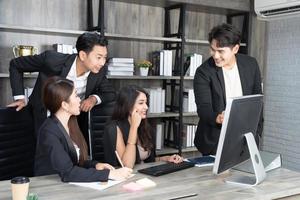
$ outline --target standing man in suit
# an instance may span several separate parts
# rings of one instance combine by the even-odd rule
[[[200,119],[198,125],[195,136],[194,143],[198,150],[205,155],[216,153],[218,143],[226,105],[226,99],[232,97],[236,97],[245,95],[262,94],[260,70],[256,59],[246,55],[238,54],[241,40],[241,33],[234,26],[227,24],[223,24],[213,28],[209,34],[208,38],[210,45],[210,51],[211,57],[202,64],[197,70],[193,81],[195,98],[197,108],[197,112]],[[262,119],[255,135],[257,143],[262,131]]]
[[[108,42],[104,37],[95,32],[86,32],[79,36],[76,43],[76,47],[78,54],[64,54],[53,51],[46,51],[38,55],[18,57],[18,58],[11,60],[9,69],[10,73],[10,79],[13,95],[15,101],[7,106],[16,107],[17,112],[26,106],[25,102],[23,76],[23,72],[39,72],[33,91],[29,99],[28,106],[31,108],[34,119],[35,127],[35,133],[37,134],[39,128],[47,116],[47,111],[44,106],[41,99],[43,86],[46,79],[52,76],[59,76],[73,81],[78,94],[82,101],[80,107],[81,113],[78,118],[79,125],[87,141],[88,141],[88,111],[92,109],[95,105],[106,102],[115,100],[115,92],[113,88],[106,78],[107,68],[105,65],[107,57],[107,48]]]

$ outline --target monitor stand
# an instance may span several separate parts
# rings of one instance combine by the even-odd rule
[[[254,171],[255,177],[253,176],[237,175],[233,175],[226,179],[226,182],[238,184],[246,186],[253,186],[257,185],[262,182],[265,178],[266,177],[266,173],[263,164],[261,157],[256,144],[255,139],[252,133],[250,132],[244,135],[246,138],[248,149],[249,149],[250,157]]]
[[[281,156],[280,154],[266,151],[259,150],[260,155],[264,166],[265,168],[266,173],[270,171],[281,167]],[[233,168],[233,169],[245,172],[254,174],[254,169],[253,171],[252,163],[250,159],[249,159],[244,162],[234,167]]]

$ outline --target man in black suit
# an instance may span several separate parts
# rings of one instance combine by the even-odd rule
[[[39,72],[39,74],[32,93],[29,99],[28,105],[32,110],[35,126],[35,132],[37,133],[39,128],[47,116],[47,111],[42,102],[42,90],[44,82],[48,77],[55,76],[65,77],[73,81],[78,94],[82,100],[80,108],[82,112],[78,118],[79,125],[87,141],[88,141],[88,117],[87,112],[92,109],[95,105],[115,100],[115,92],[113,88],[106,78],[107,67],[105,66],[107,55],[107,47],[108,43],[106,39],[95,32],[86,32],[79,36],[76,43],[77,54],[64,54],[53,51],[46,51],[38,55],[18,57],[18,58],[11,60],[9,69],[10,73],[10,79],[13,95],[15,101],[7,106],[16,107],[17,112],[20,110],[26,105],[25,102],[23,76],[23,72]]]
[[[213,28],[209,34],[210,51],[211,57],[202,64],[197,70],[195,75],[193,84],[198,116],[200,118],[195,136],[194,143],[198,150],[204,155],[216,153],[221,128],[224,116],[224,112],[226,105],[226,98],[235,97],[246,95],[257,94],[262,94],[260,70],[256,59],[246,55],[238,54],[241,40],[241,34],[236,28],[228,24],[223,24]],[[262,131],[262,119],[255,135],[257,143]]]

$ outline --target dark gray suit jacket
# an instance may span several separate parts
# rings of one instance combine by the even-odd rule
[[[25,56],[21,57],[11,60],[9,69],[10,73],[10,79],[12,90],[13,96],[19,95],[23,95],[24,93],[23,72],[39,72],[38,77],[28,104],[32,107],[35,125],[36,132],[37,134],[38,129],[46,118],[46,110],[43,104],[42,99],[42,88],[44,83],[46,79],[52,76],[58,76],[65,77],[67,76],[74,61],[76,57],[76,54],[64,54],[53,51],[46,51],[38,55],[30,56]],[[86,89],[85,98],[89,97],[90,95],[95,94],[99,96],[102,102],[107,102],[115,100],[115,92],[113,88],[109,82],[106,77],[107,68],[106,66],[101,69],[99,73],[95,74],[91,72],[88,77]],[[82,112],[81,116],[87,123],[87,114]]]
[[[35,161],[35,167],[34,171],[36,176],[55,174],[59,174],[63,182],[82,182],[103,181],[108,181],[109,170],[102,170],[100,171],[95,169],[95,165],[97,164],[97,161],[86,161],[83,167],[78,167],[78,160],[75,148],[68,134],[58,119],[54,116],[45,120],[40,129],[38,136],[36,152]]]
[[[216,117],[225,110],[226,104],[225,86],[222,68],[216,66],[212,56],[202,64],[197,70],[194,79],[194,91],[197,108],[197,112],[200,119],[198,125],[195,135],[194,143],[198,150],[204,154],[215,154],[217,148],[221,127],[222,126],[216,123]],[[257,61],[253,58],[249,56],[241,54],[236,55],[243,95],[260,94],[262,93],[261,82],[261,77],[259,67]],[[262,133],[262,119],[258,128],[256,137]]]

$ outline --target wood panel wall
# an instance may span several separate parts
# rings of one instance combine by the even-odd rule
[[[8,1],[0,0],[0,24],[28,26],[33,27],[56,28],[61,29],[86,30],[87,26],[87,6],[85,0],[12,0]],[[163,36],[164,12],[164,8],[134,4],[130,4],[123,2],[105,1],[105,24],[106,32],[122,34],[153,36]],[[53,43],[75,44],[77,36],[57,34],[32,33],[16,31],[4,31],[0,28],[0,73],[8,73],[8,69],[9,61],[13,58],[12,47],[15,45],[32,45],[38,47],[39,52],[52,48]],[[109,56],[116,57],[132,57],[135,59],[149,59],[149,52],[162,49],[164,43],[158,42],[130,40],[109,39]],[[209,31],[214,25],[222,23],[226,21],[226,16],[218,14],[211,14],[192,11],[188,11],[186,21],[186,34],[188,39],[207,39],[207,35]],[[254,38],[251,39],[251,49],[250,54],[256,57],[263,64],[264,57],[262,41],[264,41],[264,25],[256,21],[253,26]],[[0,78],[0,89],[2,94],[0,97],[0,106],[4,106],[12,100],[10,86],[8,78]],[[185,54],[194,52],[204,55],[204,59],[208,59],[208,45],[202,45],[188,44],[185,50]],[[235,6],[242,0],[226,1]],[[27,85],[33,85],[35,80],[27,80]],[[171,24],[176,30],[177,26],[175,20]],[[174,19],[178,18],[178,13],[174,12]]]

